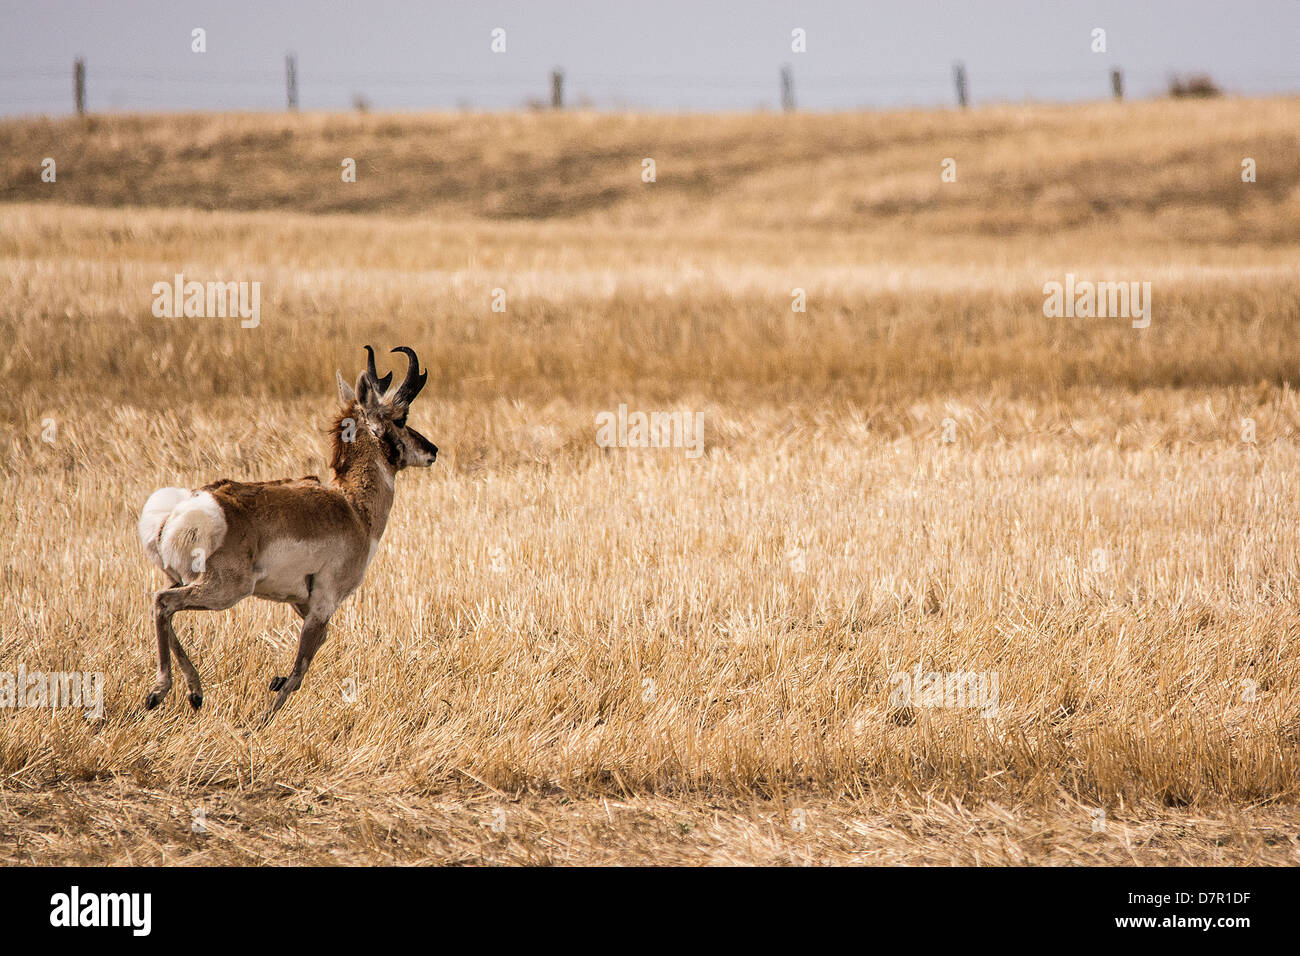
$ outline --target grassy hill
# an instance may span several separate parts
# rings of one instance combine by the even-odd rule
[[[1184,241],[1290,242],[1300,235],[1300,100],[1292,98],[988,108],[979,110],[818,115],[629,116],[585,113],[391,115],[303,114],[109,116],[0,122],[0,201],[389,215],[448,219],[597,221],[632,226],[699,222],[721,227],[871,229],[893,226],[939,234],[1051,233],[1101,223],[1156,240],[1175,234]],[[58,184],[40,182],[40,161],[48,155],[58,162]],[[357,161],[357,182],[342,183],[339,164],[347,156]],[[1256,159],[1258,182],[1240,183],[1244,157]],[[940,162],[956,160],[957,182],[940,183]],[[641,182],[642,159],[656,160],[657,182]]]

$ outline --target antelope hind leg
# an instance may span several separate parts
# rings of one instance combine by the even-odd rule
[[[189,689],[188,701],[195,710],[199,709],[203,701],[201,682],[197,671],[179,641],[171,621],[175,613],[186,610],[225,610],[252,593],[252,573],[236,569],[223,571],[210,565],[202,576],[189,585],[180,585],[158,592],[155,597],[155,620],[158,640],[159,662],[158,682],[146,697],[145,709],[154,709],[165,697],[172,686],[170,654],[175,654]]]
[[[170,615],[164,616],[161,610],[161,599],[166,590],[155,593],[154,599],[154,610],[153,614],[157,641],[157,680],[146,696],[144,704],[146,710],[151,710],[164,700],[172,687],[171,655],[169,634],[171,630]],[[175,584],[169,591],[181,586]]]

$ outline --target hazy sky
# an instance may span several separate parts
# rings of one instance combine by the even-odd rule
[[[706,2],[702,0],[475,2],[185,2],[0,2],[0,114],[65,113],[72,109],[72,61],[86,58],[90,110],[278,110],[285,104],[284,56],[297,54],[300,105],[304,109],[347,109],[360,94],[376,109],[510,109],[548,98],[551,67],[565,68],[567,101],[609,109],[692,110],[774,108],[779,104],[779,68],[791,64],[799,107],[815,110],[952,103],[952,64],[966,62],[972,102],[1100,98],[1109,94],[1109,68],[1123,66],[1129,92],[1140,97],[1162,90],[1170,73],[1205,71],[1232,93],[1300,92],[1300,0],[1115,0],[1111,3],[1038,0],[895,0],[891,2]],[[191,53],[191,30],[205,28],[207,53]],[[1091,31],[1106,29],[1107,53],[1091,52]],[[806,30],[807,53],[791,52],[791,30]],[[492,29],[506,30],[506,53],[491,52]]]

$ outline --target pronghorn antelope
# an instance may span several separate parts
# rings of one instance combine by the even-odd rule
[[[146,554],[174,583],[153,598],[158,657],[157,681],[144,700],[148,710],[162,702],[172,686],[171,656],[174,652],[188,686],[190,704],[197,710],[203,701],[199,676],[171,626],[174,613],[187,610],[225,610],[249,596],[291,604],[303,620],[295,661],[289,676],[275,676],[269,688],[278,692],[269,712],[273,715],[299,685],[325,637],[328,620],[338,605],[359,586],[376,550],[394,500],[396,473],[406,467],[433,465],[438,448],[406,423],[409,406],[428,380],[413,349],[398,347],[409,359],[405,380],[390,390],[391,373],[378,377],[372,347],[366,346],[369,361],[352,388],[336,374],[341,407],[332,426],[331,482],[323,484],[315,477],[249,483],[221,480],[198,489],[164,488],[154,492],[145,504],[137,527]]]

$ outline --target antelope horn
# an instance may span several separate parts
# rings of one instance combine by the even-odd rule
[[[381,379],[378,375],[375,363],[374,352],[372,346],[366,345],[365,348],[368,354],[367,373],[374,384],[379,395],[385,394],[392,380],[392,373],[390,372]]]
[[[398,388],[392,399],[393,404],[408,405],[419,393],[425,385],[427,380],[427,372],[419,372],[419,359],[410,347],[400,346],[391,351],[405,353],[408,358],[408,368],[404,379]]]

